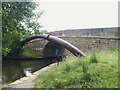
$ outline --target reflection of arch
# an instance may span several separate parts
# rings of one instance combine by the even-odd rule
[[[28,42],[29,42],[34,39],[41,38],[42,38],[51,42],[53,42],[60,45],[61,46],[65,48],[71,52],[76,56],[87,56],[77,48],[68,42],[60,38],[50,35],[42,35],[40,36],[34,36],[27,38],[21,42],[21,44],[19,48],[18,49],[18,53],[19,53],[22,47]]]

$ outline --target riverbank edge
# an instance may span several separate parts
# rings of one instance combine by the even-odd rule
[[[49,69],[56,65],[56,63],[53,63],[41,69],[36,71],[36,72],[33,73],[32,74],[31,76],[26,76],[19,79],[7,85],[7,87],[2,87],[2,88],[33,88],[34,85],[34,82],[33,81],[37,76],[40,75],[42,72],[44,72]],[[21,84],[25,84],[26,81],[30,80],[30,84],[32,84],[32,86],[30,85],[30,87],[27,87],[27,85],[26,85],[26,87],[19,87],[20,84],[22,86]],[[26,84],[28,84],[27,82]],[[13,86],[16,86],[16,87]],[[17,87],[18,86],[18,87]]]

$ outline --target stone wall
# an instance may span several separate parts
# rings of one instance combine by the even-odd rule
[[[58,37],[64,37],[62,36],[69,37],[74,36],[78,37],[85,36],[95,36],[108,37],[118,37],[118,27],[111,27],[109,28],[96,28],[82,29],[73,29],[63,30],[51,32],[49,33],[51,34]]]
[[[69,42],[74,45],[82,51],[92,50],[99,49],[105,49],[114,48],[118,48],[118,38],[106,38],[92,37],[59,37]]]
[[[69,42],[74,45],[82,51],[85,52],[88,50],[92,50],[101,49],[99,50],[104,49],[102,50],[106,49],[113,48],[118,48],[118,38],[112,38],[98,37],[58,37],[61,38]],[[31,48],[35,49],[38,53],[42,53],[43,48],[46,46],[44,45],[48,43],[45,41],[44,42],[44,43],[39,40],[38,41],[30,44],[28,44],[30,48]],[[57,49],[57,45],[53,45],[54,46],[50,46],[50,48],[51,48],[56,46]],[[52,51],[54,51],[53,49]]]

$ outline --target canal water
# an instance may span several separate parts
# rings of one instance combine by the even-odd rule
[[[39,60],[41,61],[37,60],[17,60],[19,61],[15,60],[3,60],[2,63],[2,80],[3,84],[8,83],[10,83],[27,75],[25,75],[25,70],[29,69],[29,71],[30,69],[32,73],[48,65],[52,63],[52,61],[46,60]]]

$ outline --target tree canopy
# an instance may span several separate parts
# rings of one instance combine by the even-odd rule
[[[40,31],[42,26],[38,23],[37,18],[41,18],[40,17],[42,13],[43,12],[41,12],[37,14],[32,11],[39,5],[34,2],[2,2],[2,52],[3,56],[7,56],[9,54],[14,53],[14,52],[18,47],[20,43],[20,41],[29,36],[33,35],[40,34]]]

